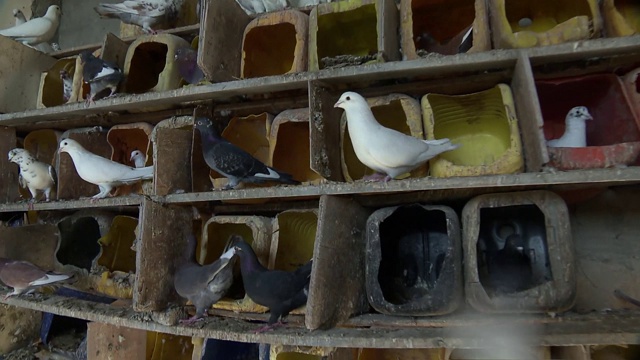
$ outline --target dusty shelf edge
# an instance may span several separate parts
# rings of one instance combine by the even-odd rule
[[[440,347],[463,348],[483,348],[500,345],[491,343],[500,339],[495,332],[506,333],[526,325],[529,333],[524,343],[530,345],[554,346],[588,344],[592,345],[616,343],[621,344],[640,344],[640,313],[627,311],[579,315],[560,316],[553,319],[542,316],[537,317],[548,322],[537,324],[531,324],[531,317],[523,317],[517,318],[506,325],[504,317],[493,317],[488,321],[481,324],[456,328],[455,333],[451,327],[409,328],[385,328],[381,327],[361,328],[337,328],[311,331],[301,328],[285,327],[266,333],[258,334],[254,333],[259,324],[231,318],[211,317],[198,327],[175,326],[163,325],[151,320],[151,314],[138,313],[127,307],[120,307],[57,296],[37,295],[42,300],[33,300],[23,297],[15,297],[0,301],[5,304],[113,325],[185,336],[190,336],[244,342],[281,344],[285,345],[360,348],[427,348]]]
[[[0,204],[0,212],[14,212],[25,211],[68,210],[90,208],[106,208],[132,206],[140,206],[144,197],[145,196],[123,196],[121,197],[115,197],[100,199],[94,202],[88,199],[59,200],[47,202],[37,202],[33,204],[33,209],[29,209],[27,202]]]

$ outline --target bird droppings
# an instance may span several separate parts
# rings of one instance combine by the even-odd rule
[[[323,69],[327,69],[340,68],[348,66],[360,65],[364,64],[368,62],[377,60],[377,54],[370,55],[361,56],[349,55],[340,55],[333,57],[325,57],[321,59]]]

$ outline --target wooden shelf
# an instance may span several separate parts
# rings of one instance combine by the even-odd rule
[[[45,202],[37,202],[33,204],[33,208],[30,210],[27,202],[0,204],[0,212],[14,212],[34,210],[36,211],[57,210],[71,210],[87,208],[108,208],[134,206],[138,206],[142,203],[143,196],[121,196],[101,199],[94,201],[90,199],[64,200]]]
[[[293,322],[284,327],[260,334],[254,333],[260,324],[230,317],[211,316],[204,321],[193,326],[160,324],[168,319],[177,320],[178,313],[143,313],[133,311],[130,307],[102,304],[52,295],[13,297],[0,302],[6,304],[50,313],[120,326],[179,335],[254,343],[277,343],[282,345],[363,348],[430,348],[439,347],[462,348],[490,348],[495,340],[500,341],[499,333],[519,334],[523,344],[545,346],[617,344],[640,344],[640,314],[631,311],[595,312],[586,314],[568,313],[554,317],[546,315],[486,316],[479,314],[459,314],[434,318],[392,318],[376,314],[363,315],[351,319],[345,326],[331,329],[310,331],[300,326],[295,326]],[[393,327],[381,323],[381,319],[386,323],[394,323]]]

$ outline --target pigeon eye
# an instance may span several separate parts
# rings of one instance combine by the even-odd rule
[[[347,96],[346,99],[347,101],[351,100],[350,96]]]

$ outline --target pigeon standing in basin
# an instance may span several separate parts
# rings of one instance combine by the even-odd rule
[[[312,260],[292,272],[276,270],[269,270],[260,264],[251,246],[238,235],[239,239],[234,242],[236,252],[240,259],[242,277],[246,294],[256,303],[268,307],[270,311],[270,317],[267,325],[257,330],[257,332],[262,332],[282,324],[282,320],[293,310],[306,304],[308,296],[310,278],[312,267]]]
[[[119,19],[124,23],[136,25],[142,27],[145,32],[155,34],[157,30],[175,26],[175,24],[178,19],[182,6],[183,0],[127,0],[120,3],[111,4],[107,3],[102,3],[93,9],[103,18],[110,18]]]
[[[495,255],[489,262],[489,267],[490,285],[498,294],[502,294],[518,292],[528,289],[532,284],[533,276],[531,261],[527,254],[524,240],[522,236],[517,234],[512,234],[506,238],[504,247],[498,251]]]
[[[196,312],[194,316],[186,320],[179,321],[184,324],[190,324],[200,320],[205,316],[208,316],[207,310],[224,296],[230,287],[233,281],[233,268],[235,261],[235,249],[232,245],[234,241],[233,235],[229,240],[219,259],[210,264],[202,266],[195,261],[196,248],[197,242],[195,236],[189,235],[188,247],[185,253],[184,264],[179,267],[174,276],[174,285],[177,293],[181,296],[191,301],[196,308]]]
[[[197,117],[194,124],[201,135],[203,156],[208,166],[222,175],[228,178],[229,182],[225,189],[235,188],[240,182],[261,183],[269,181],[286,183],[287,184],[299,184],[299,182],[293,179],[291,175],[276,170],[264,164],[242,149],[222,138],[218,135],[211,122],[208,118],[202,117]]]
[[[15,40],[32,47],[41,43],[50,41],[54,36],[58,28],[61,12],[60,7],[56,5],[51,5],[47,10],[47,11],[43,17],[35,18],[16,26],[6,29],[0,31],[0,35],[12,38]]]
[[[441,153],[456,149],[459,145],[452,144],[450,140],[446,138],[435,140],[421,140],[416,138],[382,126],[376,120],[366,100],[360,95],[354,92],[345,92],[334,106],[344,109],[347,119],[347,126],[356,156],[362,163],[377,173],[363,178],[367,180],[382,181],[386,182],[400,175],[407,173]]]
[[[132,150],[130,157],[130,161],[134,164],[135,168],[141,168],[145,166],[145,160],[146,162],[145,155],[139,150],[134,150],[133,152]]]
[[[17,9],[13,9],[13,15],[15,19],[15,26],[21,25],[27,21],[25,16],[23,12],[21,10]]]
[[[112,96],[116,93],[119,83],[123,80],[124,76],[122,71],[117,65],[112,64],[94,56],[90,51],[83,51],[80,55],[83,66],[83,82],[90,84],[90,93],[87,99],[87,104],[93,103],[97,95],[106,89],[110,90],[110,94],[106,96],[107,98]]]
[[[84,180],[92,184],[98,185],[100,192],[92,197],[93,200],[106,197],[114,187],[133,184],[143,180],[149,180],[153,178],[153,166],[139,168],[135,168],[115,162],[92,153],[87,150],[74,140],[70,139],[63,139],[60,144],[59,153],[68,153],[71,157],[78,175]]]
[[[174,59],[178,64],[178,69],[180,73],[184,80],[191,84],[197,84],[204,78],[204,74],[197,64],[197,51],[190,47],[184,47],[176,50],[175,54]]]
[[[586,120],[592,120],[593,118],[586,107],[582,106],[578,106],[571,109],[566,116],[565,121],[565,132],[560,138],[547,141],[547,146],[552,147],[569,147],[573,148],[580,147],[587,147],[586,136]]]
[[[35,201],[38,190],[44,192],[45,200],[50,201],[51,192],[55,185],[57,176],[54,168],[50,165],[39,161],[31,154],[27,150],[19,148],[15,148],[9,151],[8,156],[8,161],[15,163],[19,166],[19,179],[20,185],[24,188],[28,188],[32,196],[31,203]]]
[[[22,294],[26,291],[32,291],[37,287],[69,279],[70,275],[48,273],[29,262],[25,261],[18,261],[5,258],[0,258],[0,281],[14,290],[3,298],[6,300],[9,297]]]

